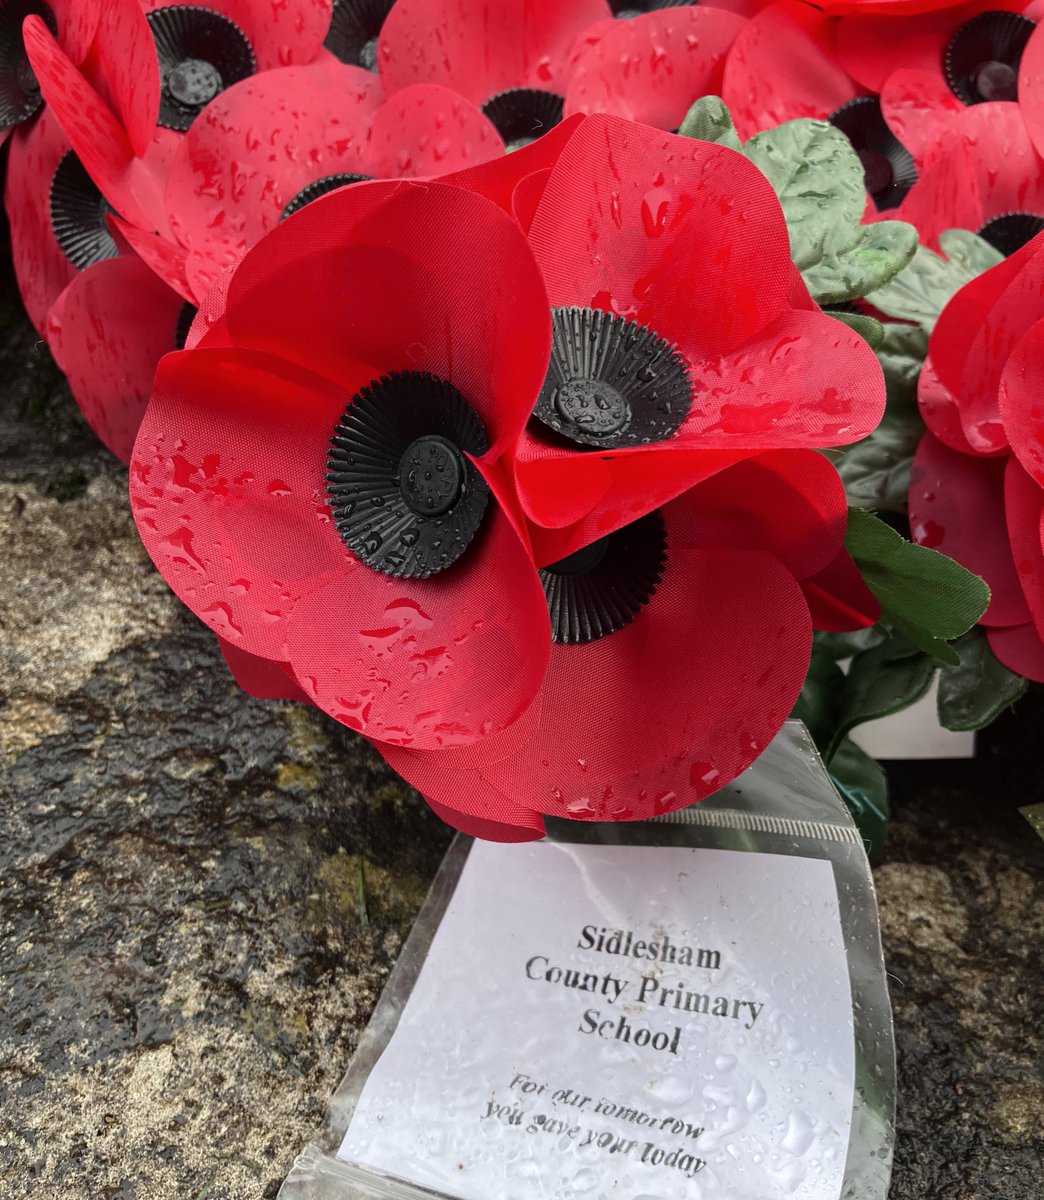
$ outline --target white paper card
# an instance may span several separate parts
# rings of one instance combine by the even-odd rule
[[[338,1158],[464,1200],[835,1200],[841,1195],[853,1100],[854,1052],[850,988],[832,867],[821,860],[721,850],[539,843],[509,846],[476,842],[396,1031],[365,1085]]]

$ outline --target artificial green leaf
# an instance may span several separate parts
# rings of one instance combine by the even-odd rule
[[[868,628],[842,633],[815,632],[813,638],[814,652],[821,651],[835,660],[841,660],[850,658],[887,640],[889,635],[879,624]]]
[[[728,109],[722,99],[716,96],[704,96],[691,107],[678,130],[679,135],[722,145],[737,151],[741,151],[741,144]]]
[[[837,726],[826,757],[829,765],[850,730],[858,725],[902,710],[920,699],[929,689],[937,663],[900,635],[894,635],[889,640],[856,656],[851,663],[839,701]]]
[[[908,638],[912,643],[943,662],[956,666],[961,658],[946,643],[968,631],[979,619],[989,603],[989,589],[984,581],[947,557],[931,549],[908,542],[874,515],[859,508],[851,508],[845,546],[856,562],[867,584],[881,605],[882,619]]]
[[[982,729],[993,721],[1005,709],[1021,697],[1028,687],[1028,681],[1004,667],[993,654],[984,631],[978,627],[962,637],[954,646],[960,657],[959,665],[942,667],[937,704],[940,722],[945,728],[954,731],[972,731]]]
[[[790,717],[803,721],[820,752],[825,751],[830,744],[837,721],[837,708],[845,681],[844,673],[829,653],[814,648],[805,682]]]
[[[875,352],[881,345],[884,338],[884,326],[874,318],[857,313],[830,311],[828,315],[846,325],[860,335],[870,346]]]
[[[801,271],[828,256],[837,256],[855,244],[859,237],[859,224],[866,205],[864,170],[847,137],[824,121],[797,119],[756,135],[744,146],[744,153],[770,181],[780,200],[789,230],[792,260]]]
[[[876,353],[884,374],[889,402],[895,399],[912,404],[916,403],[918,379],[927,353],[928,336],[919,326],[888,323],[883,326],[884,334],[882,342]]]
[[[974,278],[1004,261],[1004,255],[982,237],[968,230],[962,229],[951,229],[940,234],[938,240],[941,251],[950,264],[966,273],[969,278]]]
[[[864,296],[888,283],[911,261],[917,248],[917,233],[913,226],[901,221],[881,221],[858,228],[856,242],[840,252],[824,254],[820,260],[802,269],[803,276],[811,294],[820,304],[832,304]]]
[[[847,737],[839,745],[830,763],[831,778],[850,811],[871,856],[877,855],[883,848],[887,833],[890,812],[886,774],[881,765]]]
[[[1001,256],[980,238],[965,231],[952,230],[942,234],[939,240],[949,256],[945,258],[920,245],[910,263],[889,282],[866,297],[879,310],[896,319],[914,322],[927,332],[931,331],[943,308],[959,289],[1000,260]]]

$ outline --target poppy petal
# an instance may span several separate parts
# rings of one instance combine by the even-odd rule
[[[907,194],[894,216],[916,226],[921,243],[938,250],[938,234],[953,228],[978,230],[984,223],[984,210],[974,163],[969,148],[959,140],[936,155]]]
[[[1005,460],[958,454],[927,433],[922,439],[914,457],[909,495],[909,511],[912,540],[950,557],[986,581],[991,590],[991,601],[982,621],[983,625],[1006,626],[1021,624],[1030,618],[1008,542],[1004,502]]]
[[[263,255],[248,255],[231,281],[226,318],[234,343],[269,350],[338,381],[343,363],[372,362],[376,376],[400,370],[428,371],[457,386],[485,424],[491,461],[513,443],[530,414],[547,370],[551,322],[543,282],[523,233],[514,221],[488,200],[463,189],[435,183],[372,182],[340,190],[312,202],[269,234]],[[272,305],[271,295],[293,297],[292,304]]]
[[[929,160],[939,149],[941,143],[958,115],[966,111],[965,106],[952,92],[939,73],[901,69],[889,76],[881,91],[881,112],[887,124],[897,138],[919,164]]]
[[[424,797],[434,813],[448,825],[467,835],[485,840],[503,843],[515,843],[539,840],[545,834],[543,818],[530,810],[511,808],[517,816],[517,824],[464,814],[460,810],[445,806],[428,797]]]
[[[726,64],[722,94],[742,139],[796,118],[824,118],[863,92],[837,61],[834,53],[833,30],[835,23],[809,5],[791,0],[780,0],[753,17],[735,40]]]
[[[1034,479],[1025,472],[1017,459],[1008,459],[1004,482],[1004,499],[1010,543],[1014,563],[1031,616],[1040,636],[1044,639],[1044,550],[1041,545],[1044,534],[1044,492]]]
[[[290,67],[265,72],[237,83],[211,101],[185,134],[170,170],[165,193],[170,222],[178,240],[192,251],[197,272],[202,259],[212,261],[208,283],[278,223],[285,207],[303,187],[321,177],[341,173],[367,174],[368,137],[382,95],[376,77],[358,67],[324,63],[316,66]],[[231,131],[244,131],[233,144]]]
[[[53,306],[48,320],[48,341],[57,364],[67,376],[77,403],[94,432],[121,461],[128,462],[152,387],[158,362],[163,355],[175,349],[178,321],[185,303],[136,258],[123,256],[94,264],[75,278]]]
[[[921,415],[929,431],[941,442],[952,450],[967,455],[973,455],[977,453],[964,434],[957,399],[939,378],[930,355],[925,360],[918,379],[918,404]]]
[[[1000,383],[999,408],[1007,438],[1015,454],[1025,470],[1040,486],[1044,487],[1044,318],[1031,326],[1017,344],[1005,365]],[[1044,237],[1038,239],[1044,247]]]
[[[801,579],[800,583],[808,605],[814,629],[831,632],[847,632],[870,627],[880,619],[881,611],[879,602],[869,588],[850,554],[842,547],[829,565],[814,575]]]
[[[504,143],[492,122],[467,100],[448,88],[435,85],[416,85],[397,92],[381,105],[373,119],[368,154],[366,174],[380,178],[417,178],[464,170],[504,155]]]
[[[434,83],[455,89],[478,107],[500,92],[521,86],[565,93],[569,52],[584,28],[607,16],[605,0],[517,0],[483,0],[477,6],[473,0],[398,0],[385,20],[379,40],[378,63],[381,80],[388,94],[417,83]]]
[[[266,700],[289,700],[310,703],[309,699],[297,683],[288,664],[249,654],[234,644],[221,637],[217,637],[218,644],[227,666],[240,688],[253,697]]]
[[[1044,159],[1044,25],[1040,25],[1027,42],[1020,64],[1018,88],[1020,104],[1027,129],[1039,155]]]
[[[110,224],[125,240],[139,258],[171,289],[190,302],[195,302],[197,298],[188,281],[186,269],[187,255],[182,247],[156,235],[145,232],[111,215],[108,217]]]
[[[555,645],[542,691],[540,727],[524,753],[482,769],[483,776],[509,800],[549,813],[580,819],[641,819],[687,805],[713,792],[739,774],[768,744],[790,711],[803,683],[810,655],[811,629],[807,607],[795,578],[771,555],[716,548],[671,551],[670,507],[665,510],[669,562],[656,593],[630,626],[585,645]]]
[[[68,149],[68,143],[52,112],[45,107],[27,131],[17,130],[10,140],[5,193],[5,205],[11,229],[11,255],[22,301],[35,328],[43,335],[46,328],[47,315],[53,303],[77,274],[77,270],[59,247],[54,234],[48,197],[55,172]]]
[[[280,660],[287,659],[286,621],[296,602],[307,592],[359,569],[333,527],[326,500],[325,475],[329,436],[349,397],[340,388],[293,365],[258,352],[232,349],[197,350],[163,358],[133,455],[130,484],[132,506],[142,540],[173,590],[213,631],[249,653]],[[368,368],[359,370],[359,381],[369,377]]]
[[[66,54],[76,63],[82,63],[89,52],[102,16],[102,5],[93,3],[84,3],[80,0],[49,0],[58,27],[60,43]]]
[[[98,70],[105,83],[107,96],[128,137],[133,153],[144,156],[153,138],[159,108],[160,78],[155,43],[140,0],[104,0],[102,23],[103,33],[97,42],[97,58]]]
[[[430,579],[400,580],[360,566],[299,600],[289,620],[289,655],[299,681],[315,703],[344,724],[374,739],[423,751],[469,745],[508,729],[534,701],[544,674],[550,642],[549,619],[541,585],[531,560],[505,515],[494,505],[487,510],[482,532],[452,569]]]
[[[836,23],[835,44],[837,57],[844,70],[870,92],[881,93],[887,78],[894,72],[904,68],[925,72],[933,72],[942,79],[941,65],[944,50],[954,25],[960,23],[960,16],[955,20],[920,14],[904,15],[900,26],[891,14],[853,14]],[[948,0],[946,4],[938,7],[958,7]],[[1003,0],[995,6],[1003,7]]]
[[[991,628],[986,631],[990,647],[997,659],[1010,670],[1036,683],[1044,683],[1044,642],[1032,623],[1006,628]]]
[[[719,8],[696,6],[658,9],[633,19],[620,21],[581,59],[566,92],[565,113],[607,113],[672,131],[678,128],[692,104],[703,95],[720,95],[726,54],[745,24],[744,19]]]

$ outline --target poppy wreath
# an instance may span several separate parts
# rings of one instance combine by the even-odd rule
[[[928,428],[914,458],[909,499],[911,527],[915,540],[944,552],[986,580],[991,589],[990,605],[982,619],[992,651],[1000,662],[1023,677],[1044,683],[1044,419],[1042,400],[1044,355],[1044,234],[1039,234],[1024,247],[959,290],[940,315],[929,344],[929,357],[920,381],[921,410]]]

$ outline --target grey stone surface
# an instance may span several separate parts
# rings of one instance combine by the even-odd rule
[[[3,394],[0,403],[0,962],[0,1194],[7,1200],[251,1200],[273,1196],[295,1153],[319,1123],[448,841],[447,832],[361,741],[315,713],[290,705],[252,701],[230,682],[210,635],[174,601],[138,544],[125,500],[125,474],[93,441],[12,301],[0,312]],[[895,773],[898,818],[877,878],[897,1022],[901,1090],[894,1200],[1026,1200],[1039,1194],[1039,976],[1041,847],[1014,807],[1039,798],[1039,695],[988,739],[984,755],[972,768],[911,768]]]

